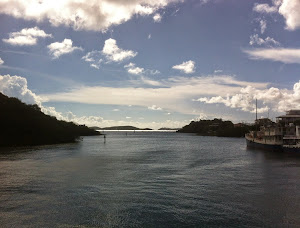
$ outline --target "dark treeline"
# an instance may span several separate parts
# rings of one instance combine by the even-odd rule
[[[106,127],[102,128],[98,127],[91,127],[92,129],[99,130],[153,130],[149,128],[139,128],[132,126],[113,126],[111,127]]]
[[[221,119],[216,119],[216,118],[212,120],[207,120],[193,121],[188,125],[184,126],[182,129],[178,130],[178,132],[183,133],[197,133],[198,135],[207,136],[229,137],[244,137],[245,134],[249,132],[249,130],[252,130],[253,126],[251,126],[244,124],[238,124],[234,125],[231,121],[224,121]]]
[[[71,122],[61,121],[57,120],[55,117],[44,114],[37,105],[26,105],[16,98],[10,98],[0,93],[0,146],[19,146],[36,145],[51,144],[73,142],[80,136],[99,135],[100,133],[85,126],[81,125],[79,126]]]

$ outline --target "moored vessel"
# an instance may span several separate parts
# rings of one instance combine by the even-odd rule
[[[300,153],[300,110],[291,110],[286,112],[286,115],[283,115],[276,118],[276,122],[272,122],[269,118],[260,119],[256,119],[255,124],[257,126],[259,126],[259,130],[251,131],[247,134],[245,136],[248,148],[249,147],[273,151],[292,152]]]

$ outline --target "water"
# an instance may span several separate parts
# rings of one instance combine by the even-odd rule
[[[264,227],[300,227],[300,156],[280,154],[255,150],[247,150],[243,139],[208,137],[166,132],[129,132],[126,137],[125,132],[108,132],[105,144],[102,136],[84,137],[80,143],[6,150],[2,150],[0,154],[0,227]]]

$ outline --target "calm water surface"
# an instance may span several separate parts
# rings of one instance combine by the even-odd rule
[[[300,227],[300,156],[280,154],[246,149],[244,139],[201,137],[190,134],[147,132],[129,132],[126,137],[125,132],[107,132],[106,144],[101,136],[85,137],[80,143],[17,149],[8,149],[0,151],[0,219],[1,227],[263,227]]]

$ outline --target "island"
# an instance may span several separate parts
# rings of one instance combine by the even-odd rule
[[[84,125],[78,125],[72,122],[68,122],[56,119],[55,117],[44,114],[38,105],[30,105],[23,103],[18,98],[8,97],[0,93],[0,147],[21,146],[27,146],[51,144],[75,142],[80,136],[84,136],[101,135],[98,131],[91,129]]]
[[[176,131],[180,129],[181,128],[173,128],[161,127],[163,128],[159,128],[158,130],[165,131]]]
[[[237,124],[234,124],[230,121],[224,121],[221,119],[214,118],[216,119],[211,120],[207,120],[193,121],[188,125],[185,126],[177,131],[177,132],[182,133],[195,133],[202,136],[209,136],[228,137],[244,137],[246,133],[247,133],[254,127],[249,125],[241,123]]]
[[[139,128],[132,126],[113,126],[111,127],[106,127],[102,128],[98,127],[91,127],[92,129],[97,130],[153,130],[149,128]]]

